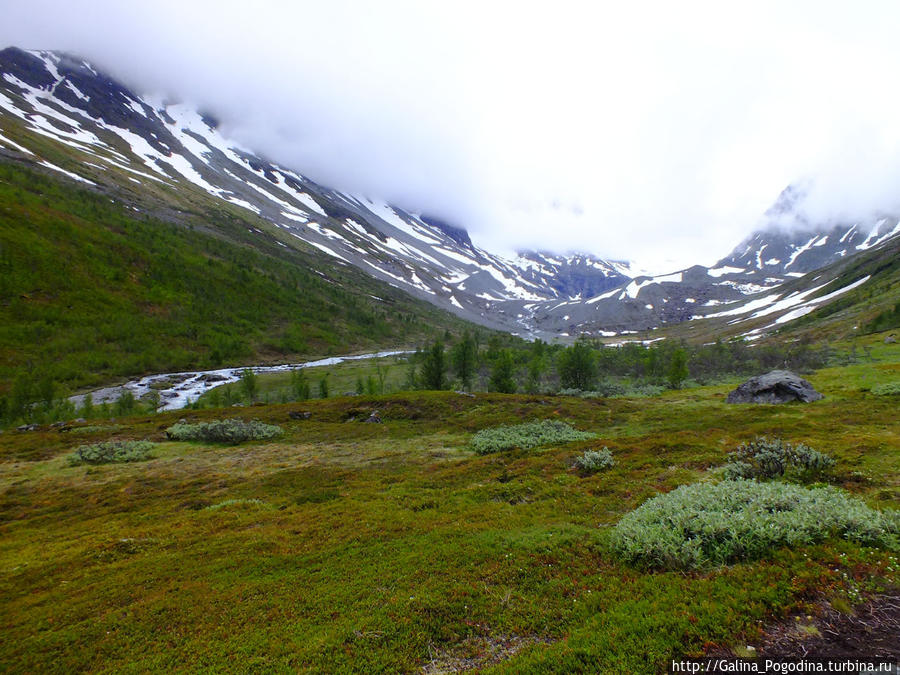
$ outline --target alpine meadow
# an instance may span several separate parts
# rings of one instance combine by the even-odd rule
[[[600,57],[570,8],[543,12],[510,5],[507,14],[386,6],[383,16],[349,1],[339,20],[330,8],[271,2],[241,25],[242,58],[225,48],[240,15],[209,5],[205,30],[187,22],[197,7],[149,21],[148,10],[90,1],[84,18],[43,0],[30,9],[16,0],[10,18],[58,9],[46,25],[4,29],[20,44],[0,49],[0,670],[12,673],[611,673],[782,672],[838,663],[897,664],[900,652],[900,183],[829,183],[844,170],[810,124],[822,166],[778,185],[772,204],[741,223],[738,246],[669,266],[644,264],[640,248],[666,247],[662,230],[641,230],[648,220],[678,220],[669,249],[701,236],[717,247],[724,201],[758,204],[726,181],[735,162],[751,183],[753,138],[732,142],[719,120],[697,131],[678,115],[724,110],[743,124],[769,121],[761,78],[746,78],[747,111],[724,107],[742,70],[735,53],[764,54],[749,25],[797,27],[775,7],[751,11],[745,32],[713,18],[692,49],[653,10],[647,41],[672,46],[671,59],[723,81],[716,103],[681,70],[670,85],[663,55],[651,44],[644,59]],[[644,39],[622,11],[602,2],[596,29],[615,46]],[[691,161],[655,164],[645,147],[680,148],[681,133],[692,138]],[[562,97],[573,78],[615,110],[582,128],[592,104],[579,89]],[[783,154],[767,153],[765,171],[776,176],[804,165],[788,153],[800,131]],[[682,173],[695,173],[719,192],[703,201]],[[897,156],[864,155],[889,178]],[[619,242],[632,227],[633,259],[622,259]],[[31,50],[29,41],[52,38],[65,49]],[[725,24],[734,45],[707,42]],[[890,137],[876,110],[865,123]],[[296,42],[286,40],[280,21],[297,27]],[[791,90],[778,89],[787,119]]]

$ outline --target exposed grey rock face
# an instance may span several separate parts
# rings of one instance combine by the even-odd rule
[[[810,402],[822,399],[823,395],[815,390],[810,383],[792,372],[783,370],[774,370],[766,374],[751,378],[729,393],[727,403],[781,403],[793,401]]]

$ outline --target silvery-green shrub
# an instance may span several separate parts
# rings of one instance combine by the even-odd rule
[[[151,452],[156,445],[152,442],[141,440],[132,440],[128,441],[112,441],[80,446],[67,457],[69,465],[90,464],[119,463],[141,461],[153,458]]]
[[[715,566],[762,557],[777,547],[809,545],[835,535],[865,545],[880,546],[893,550],[900,548],[900,511],[876,511],[841,490],[829,486],[813,489],[790,483],[729,480],[717,484],[701,483],[680,487],[667,494],[654,497],[623,517],[612,532],[611,545],[618,556],[630,564],[647,569],[689,569]]]
[[[730,462],[724,466],[724,474],[727,479],[765,479],[791,475],[803,478],[810,478],[818,475],[835,464],[834,459],[804,444],[793,445],[778,438],[774,439],[760,437],[744,444],[728,454]]]
[[[581,456],[577,457],[574,464],[581,471],[587,473],[595,473],[614,466],[615,462],[608,448],[604,447],[600,450],[587,450]]]
[[[167,437],[173,440],[188,441],[196,440],[232,444],[236,444],[250,440],[267,440],[281,435],[283,431],[280,427],[253,420],[249,422],[238,419],[227,419],[195,424],[181,423],[176,424],[166,430]]]
[[[549,420],[545,420],[516,425],[495,427],[482,430],[476,433],[469,444],[475,452],[482,455],[514,448],[527,449],[544,445],[559,444],[577,440],[586,440],[596,437],[596,434],[576,430],[565,422]]]

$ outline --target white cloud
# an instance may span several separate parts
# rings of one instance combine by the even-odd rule
[[[718,2],[570,3],[270,2],[82,2],[72,7],[47,0],[6,0],[0,41],[27,47],[63,48],[87,55],[140,89],[167,88],[215,109],[243,141],[327,184],[380,196],[451,219],[468,228],[478,243],[505,248],[580,249],[611,257],[712,263],[747,233],[784,186],[800,177],[815,177],[808,213],[853,216],[895,204],[894,187],[900,174],[900,95],[894,86],[900,67],[900,44],[894,34],[900,7],[894,3],[759,2],[743,6]]]

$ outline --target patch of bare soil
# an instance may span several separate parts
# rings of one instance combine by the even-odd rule
[[[422,675],[441,675],[478,669],[498,663],[509,658],[527,646],[539,643],[548,644],[549,640],[535,636],[502,636],[477,637],[468,639],[448,649],[435,652],[429,662],[422,667]]]
[[[826,602],[821,605],[821,613],[806,622],[794,618],[794,623],[810,627],[799,628],[784,624],[771,627],[766,633],[759,649],[761,656],[780,658],[856,658],[887,658],[900,659],[900,593],[893,593],[875,597],[849,614],[839,612]]]
[[[822,600],[813,614],[793,616],[782,622],[768,626],[761,637],[754,641],[755,653],[743,653],[739,656],[755,655],[776,659],[831,658],[885,658],[900,659],[900,593],[895,591],[872,598],[849,613],[838,611],[829,602]],[[710,656],[737,656],[728,648],[711,649]]]

